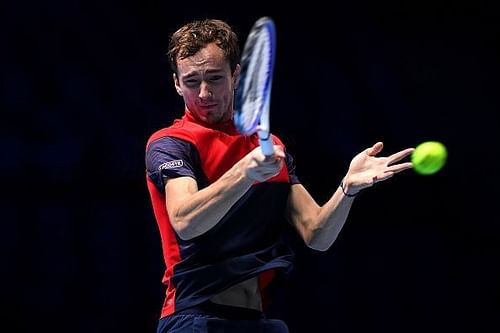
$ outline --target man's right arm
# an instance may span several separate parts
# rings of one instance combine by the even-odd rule
[[[264,157],[259,146],[249,153],[216,181],[199,191],[195,180],[190,177],[182,177],[167,179],[165,184],[166,204],[171,224],[180,238],[187,240],[203,234],[215,226],[229,210],[250,188],[255,181],[262,182],[278,174],[283,166],[284,153],[281,147],[275,145],[275,155],[271,157]]]

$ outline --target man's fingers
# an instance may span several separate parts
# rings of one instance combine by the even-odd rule
[[[411,169],[413,166],[414,165],[410,162],[405,162],[407,163],[402,163],[390,166],[388,169],[389,170],[392,172],[397,173],[407,169]]]
[[[381,142],[377,142],[371,147],[366,150],[367,155],[372,156],[376,156],[383,148],[383,143]]]
[[[274,153],[271,155],[264,155],[264,159],[263,161],[267,163],[271,163],[277,160],[278,161],[282,160],[285,158],[285,154],[282,147],[277,145],[275,145],[274,148]]]
[[[388,157],[389,161],[388,165],[389,164],[390,165],[401,160],[411,154],[414,150],[414,148],[408,148],[404,150],[403,150],[392,155]]]

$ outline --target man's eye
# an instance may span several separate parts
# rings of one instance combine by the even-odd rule
[[[198,84],[198,80],[194,79],[188,79],[190,80],[185,80],[184,83],[189,86],[194,86]]]
[[[219,75],[215,76],[212,76],[210,79],[210,81],[215,82],[221,80],[223,77]]]

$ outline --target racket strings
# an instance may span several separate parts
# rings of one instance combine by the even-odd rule
[[[243,70],[246,74],[244,78],[243,96],[240,114],[241,127],[244,132],[253,132],[259,124],[261,110],[263,110],[269,87],[269,78],[272,68],[271,59],[271,50],[269,46],[270,40],[269,34],[261,33],[253,38],[254,45],[251,47],[252,52],[247,54],[248,55],[243,61]]]

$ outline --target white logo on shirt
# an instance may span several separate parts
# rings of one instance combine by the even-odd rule
[[[166,162],[162,164],[158,167],[158,170],[170,169],[182,167],[183,165],[183,161],[181,160],[175,160],[167,162]]]

